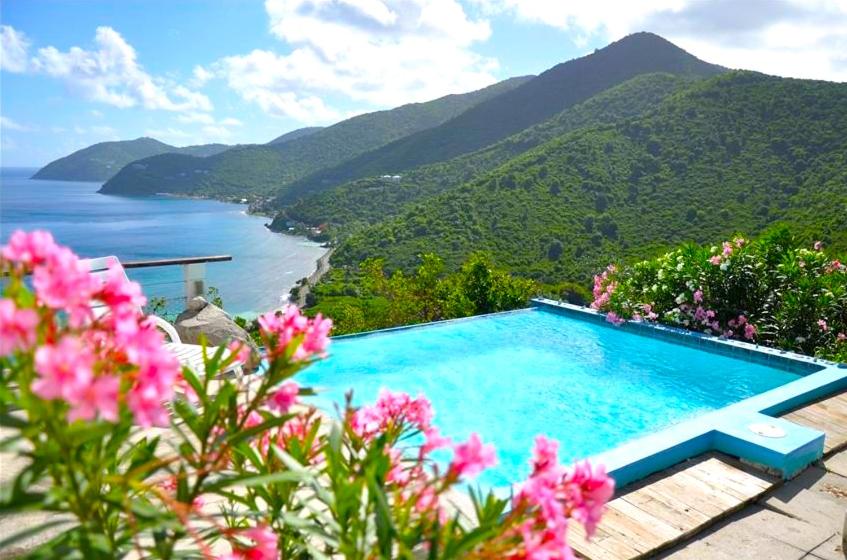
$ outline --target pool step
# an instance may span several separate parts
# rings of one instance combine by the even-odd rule
[[[777,479],[722,454],[709,453],[652,476],[610,502],[599,528],[591,541],[586,540],[582,527],[575,523],[569,527],[569,541],[579,556],[591,560],[625,560],[643,558],[689,537],[762,495],[776,485]]]

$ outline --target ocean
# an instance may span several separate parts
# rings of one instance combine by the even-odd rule
[[[269,218],[247,215],[245,205],[163,196],[129,197],[97,194],[101,183],[29,180],[36,169],[2,168],[0,172],[0,241],[5,242],[14,230],[47,229],[60,242],[84,257],[114,255],[125,261],[215,255],[232,255],[232,262],[206,263],[206,285],[219,289],[226,311],[248,317],[278,307],[298,280],[311,274],[325,249],[305,238],[273,233],[264,226]],[[147,297],[167,297],[169,314],[184,309],[182,266],[169,267],[128,270],[129,277],[142,283]]]

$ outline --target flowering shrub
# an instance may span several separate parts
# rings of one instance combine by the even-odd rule
[[[373,405],[354,409],[349,398],[334,421],[299,400],[310,392],[291,378],[326,352],[331,321],[320,316],[305,318],[295,306],[262,316],[258,322],[269,365],[261,375],[230,378],[219,374],[248,356],[239,344],[205,353],[205,375],[183,368],[163,346],[162,336],[140,310],[145,301],[140,288],[116,270],[97,280],[71,251],[54,243],[49,234],[16,232],[2,252],[0,271],[7,276],[0,306],[0,422],[6,434],[3,450],[17,449],[26,463],[0,494],[4,513],[36,509],[68,514],[40,528],[26,528],[19,537],[62,524],[63,531],[36,551],[38,557],[116,558],[130,554],[145,558],[199,557],[225,559],[330,558],[411,558],[424,553],[429,558],[571,559],[567,538],[568,524],[579,521],[591,535],[614,488],[602,468],[581,463],[568,470],[558,464],[556,443],[541,437],[536,441],[531,475],[509,501],[471,491],[472,511],[462,513],[451,503],[469,480],[496,462],[495,450],[474,434],[465,442],[452,443],[433,427],[433,408],[425,398],[384,391]],[[444,466],[430,456],[437,449],[452,450],[452,459]]]
[[[786,229],[778,228],[751,243],[740,237],[713,247],[688,245],[657,258],[621,268],[611,266],[595,278],[593,308],[607,312],[607,321],[618,324],[627,319],[660,322],[714,335],[768,345],[841,361],[847,361],[847,266],[825,254],[823,243],[818,242],[812,247],[803,247]]]

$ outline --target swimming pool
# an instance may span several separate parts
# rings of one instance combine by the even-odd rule
[[[334,339],[329,358],[302,372],[300,381],[323,391],[317,399],[319,405],[342,401],[345,392],[354,389],[354,404],[372,402],[381,387],[427,395],[436,410],[435,423],[444,434],[461,441],[474,431],[498,448],[498,465],[478,479],[483,486],[502,487],[523,479],[528,472],[527,461],[534,437],[541,433],[560,441],[560,458],[565,462],[605,452],[635,438],[641,437],[801,379],[800,373],[645,336],[575,317],[537,308],[470,319]]]

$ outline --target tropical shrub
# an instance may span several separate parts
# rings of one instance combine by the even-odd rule
[[[368,259],[360,264],[356,274],[347,279],[344,271],[336,270],[314,288],[317,303],[310,313],[321,311],[331,315],[337,320],[336,332],[340,334],[470,316],[525,307],[538,288],[533,280],[511,276],[507,271],[495,267],[488,255],[477,253],[471,254],[458,271],[450,273],[446,271],[443,260],[435,254],[420,254],[418,267],[409,275],[399,269],[387,274],[383,259]]]
[[[616,324],[628,319],[660,322],[723,337],[737,339],[847,362],[847,266],[825,254],[822,242],[806,248],[787,228],[776,228],[750,243],[740,236],[716,246],[687,245],[659,257],[623,267],[612,265],[595,277],[592,308],[607,312],[607,320]]]
[[[532,473],[509,500],[471,491],[472,511],[464,513],[451,506],[451,496],[496,460],[494,449],[475,436],[454,445],[432,425],[433,411],[427,399],[383,391],[374,405],[354,408],[349,396],[335,421],[299,400],[310,392],[291,378],[326,353],[331,321],[322,317],[305,318],[295,306],[259,317],[260,334],[267,353],[267,367],[261,375],[227,377],[218,374],[247,357],[243,346],[204,352],[205,376],[179,366],[152,322],[139,312],[145,301],[139,286],[115,270],[96,281],[72,251],[55,244],[49,234],[16,232],[2,252],[0,268],[7,278],[0,303],[0,423],[4,429],[3,451],[17,450],[24,464],[0,493],[0,511],[6,514],[35,509],[63,514],[38,527],[29,527],[0,543],[0,549],[44,529],[64,529],[30,555],[39,558],[203,558],[264,560],[282,558],[572,558],[567,541],[567,525],[576,519],[591,535],[614,488],[602,469],[582,462],[567,470],[558,464],[556,443],[539,436],[531,459]],[[431,452],[444,448],[451,460],[436,463]]]

